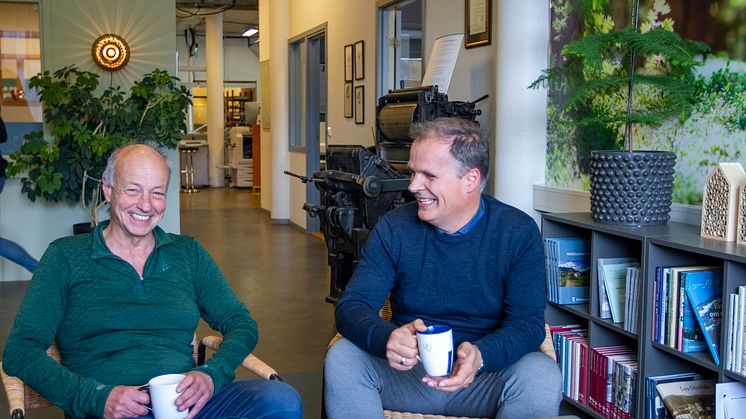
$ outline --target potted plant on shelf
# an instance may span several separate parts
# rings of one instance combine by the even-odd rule
[[[11,155],[8,170],[9,177],[22,174],[22,192],[33,202],[39,197],[51,202],[82,203],[93,226],[98,222],[98,211],[103,205],[101,200],[100,179],[109,155],[113,150],[126,144],[147,142],[161,147],[175,148],[185,129],[185,114],[190,98],[186,88],[164,70],[155,70],[134,83],[127,97],[120,87],[108,87],[99,96],[97,92],[99,75],[68,66],[51,73],[46,71],[31,78],[29,86],[38,90],[42,102],[46,127],[52,138],[49,142],[41,130],[27,135],[19,151]]]
[[[614,31],[608,30],[584,36],[564,46],[561,52],[562,64],[547,71],[529,87],[536,88],[548,83],[551,91],[560,92],[564,101],[560,108],[566,118],[566,122],[575,128],[575,145],[579,167],[586,167],[590,175],[591,216],[598,222],[631,226],[640,226],[665,224],[669,218],[674,179],[675,154],[668,151],[649,151],[635,150],[634,141],[635,127],[659,125],[668,118],[688,118],[696,101],[694,67],[701,64],[695,57],[710,51],[706,44],[682,38],[673,31],[649,25],[644,31],[639,31],[639,0],[634,3],[632,27]],[[599,146],[610,150],[596,151]]]

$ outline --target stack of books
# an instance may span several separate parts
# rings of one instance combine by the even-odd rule
[[[630,257],[624,258],[597,258],[597,276],[599,299],[599,317],[603,319],[610,319],[615,323],[622,323],[624,329],[632,333],[638,333],[639,293],[641,278],[640,264],[638,260]]]
[[[654,282],[654,290],[653,341],[685,353],[702,352],[709,351],[715,364],[720,366],[719,348],[722,295],[722,267],[712,266],[658,266],[656,270],[656,276]]]
[[[586,383],[588,359],[588,352],[587,329],[583,328],[576,324],[555,326],[550,327],[558,363],[563,377],[563,394],[568,397],[582,404],[586,404],[587,387]]]
[[[703,379],[701,375],[691,372],[672,374],[645,377],[645,419],[666,419],[671,418],[657,390],[657,384],[671,383],[674,382],[680,384]]]
[[[561,238],[544,238],[547,298],[551,302],[558,304],[587,304],[589,300],[590,268],[590,241],[582,238]]]
[[[726,328],[725,369],[738,373],[742,375],[746,375],[746,286],[738,286],[738,293],[729,294],[729,303],[727,315],[725,321]]]
[[[626,419],[632,418],[635,411],[635,393],[638,371],[637,353],[632,349],[625,346],[594,347],[591,356],[588,396],[588,406],[604,418]]]
[[[680,419],[710,419],[714,417],[715,413],[714,402],[715,386],[716,380],[692,380],[660,383],[656,385],[657,392],[671,418]]]

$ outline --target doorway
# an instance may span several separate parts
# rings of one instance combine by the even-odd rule
[[[289,129],[290,151],[305,153],[305,174],[309,176],[321,170],[323,158],[327,142],[327,118],[326,23],[290,40],[289,45],[289,96],[290,120]],[[306,204],[315,205],[320,204],[320,191],[310,182],[305,185],[306,189]],[[319,218],[306,214],[306,230],[309,234],[320,230]]]

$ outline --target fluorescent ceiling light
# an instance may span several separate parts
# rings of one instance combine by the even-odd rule
[[[250,37],[258,33],[258,29],[254,28],[249,28],[241,35],[244,37]]]

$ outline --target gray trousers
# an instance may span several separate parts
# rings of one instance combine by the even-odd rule
[[[327,352],[324,368],[324,397],[328,419],[375,419],[383,418],[383,409],[416,413],[509,419],[557,416],[561,399],[562,378],[558,366],[552,359],[540,352],[529,353],[514,364],[500,372],[479,374],[470,386],[457,392],[445,392],[428,387],[420,380],[426,375],[421,363],[405,373],[389,367],[387,360],[372,356],[342,337]]]

